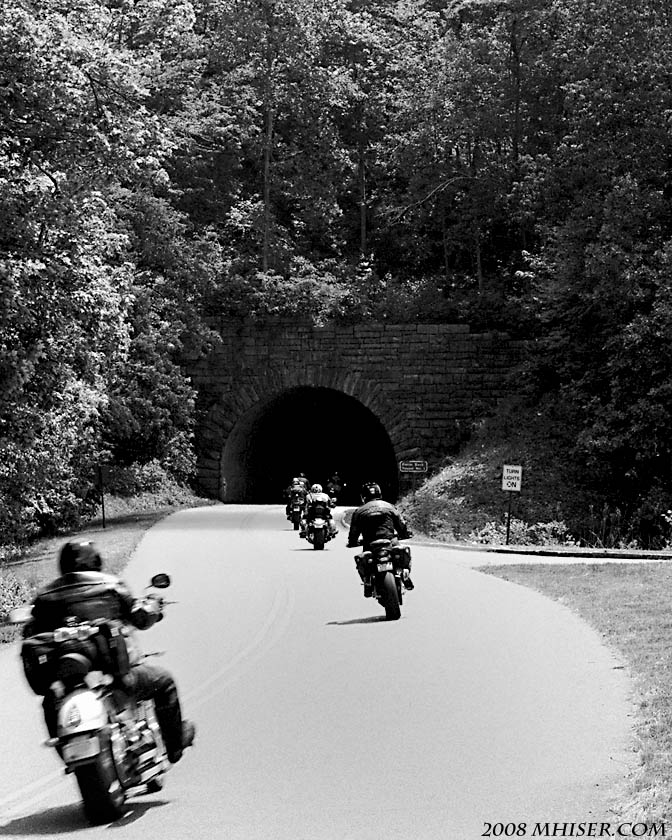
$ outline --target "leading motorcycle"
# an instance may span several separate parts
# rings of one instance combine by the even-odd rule
[[[45,741],[46,745],[56,749],[65,766],[65,772],[75,776],[82,798],[85,815],[91,824],[113,822],[123,815],[127,798],[134,793],[157,792],[162,789],[169,762],[152,700],[137,701],[124,690],[121,679],[130,667],[128,635],[132,632],[123,622],[103,619],[67,623],[52,632],[40,633],[23,640],[21,653],[25,675],[32,690],[39,695],[51,693],[56,703],[57,722],[56,735]],[[10,612],[10,621],[21,624],[29,619],[31,607],[22,607]],[[171,584],[167,574],[157,574],[151,580],[150,586],[161,590]],[[155,593],[147,593],[144,598],[158,600],[161,610],[166,602]]]
[[[364,587],[364,596],[375,598],[385,610],[387,620],[398,620],[401,616],[401,607],[406,589],[405,582],[410,575],[411,555],[409,546],[400,546],[395,539],[380,539],[372,542],[367,550],[355,556],[355,563]]]

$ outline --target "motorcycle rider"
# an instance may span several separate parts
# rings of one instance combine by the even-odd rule
[[[331,513],[332,501],[328,494],[324,493],[321,485],[317,483],[311,486],[310,491],[306,498],[306,505],[304,518],[301,523],[300,537],[305,537],[308,525],[316,518],[320,517],[325,519],[329,528],[331,536],[335,537],[338,532]]]
[[[362,487],[361,492],[362,506],[356,509],[352,516],[348,537],[347,547],[354,548],[359,546],[359,536],[362,535],[363,551],[369,551],[373,542],[382,539],[388,539],[398,546],[398,537],[402,539],[408,539],[413,536],[406,522],[396,507],[383,499],[380,486],[374,482],[367,482]],[[409,590],[414,589],[414,585],[410,577],[410,569],[404,570],[403,580],[405,588]],[[370,596],[370,589],[367,589],[367,583],[358,564],[358,571],[365,584],[365,596]]]
[[[121,620],[139,629],[147,629],[162,618],[159,599],[135,599],[124,582],[115,576],[102,572],[102,557],[92,542],[66,542],[59,554],[60,576],[38,594],[33,605],[31,618],[24,628],[24,638],[44,632],[50,632],[64,625],[72,618],[82,621],[101,619]],[[154,699],[157,718],[164,740],[169,761],[174,764],[181,759],[184,749],[192,745],[196,729],[192,722],[183,720],[176,685],[171,674],[162,667],[144,662],[131,663],[129,673],[120,678],[124,689],[138,700]],[[57,702],[51,691],[45,695],[43,706],[46,725],[51,737],[55,737],[57,725]]]
[[[335,505],[345,485],[343,483],[337,471],[335,472],[327,482],[326,487],[326,491],[333,500]]]
[[[307,487],[302,478],[300,476],[294,478],[292,482],[285,492],[288,499],[286,506],[286,516],[289,518],[291,514],[292,503],[296,500],[300,501],[302,508],[305,507],[307,492]]]

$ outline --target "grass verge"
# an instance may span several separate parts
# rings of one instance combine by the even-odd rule
[[[0,616],[6,611],[3,607],[3,594],[8,602],[19,594],[21,601],[31,600],[39,589],[57,577],[57,559],[60,548],[69,539],[94,542],[103,556],[104,570],[112,574],[119,574],[124,568],[147,530],[162,519],[180,509],[214,504],[211,500],[186,495],[178,501],[168,504],[160,497],[148,493],[133,499],[117,499],[110,497],[106,502],[106,520],[104,529],[101,517],[93,520],[86,527],[76,532],[38,541],[24,550],[18,559],[0,566]],[[0,624],[0,644],[13,641],[20,636],[20,627]],[[5,603],[4,607],[19,605]]]
[[[672,620],[669,597],[672,586],[672,564],[661,563],[573,565],[532,565],[483,567],[479,571],[532,588],[566,605],[587,621],[603,636],[605,643],[618,651],[627,663],[634,687],[636,749],[639,755],[639,766],[620,805],[623,818],[650,823],[672,821],[672,650],[670,644]]]

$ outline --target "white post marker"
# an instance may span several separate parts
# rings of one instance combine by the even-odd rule
[[[506,545],[509,545],[511,514],[512,492],[521,492],[522,482],[522,465],[503,465],[502,484],[502,490],[506,491],[509,495],[506,538]]]

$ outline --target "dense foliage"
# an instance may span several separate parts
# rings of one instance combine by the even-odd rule
[[[0,531],[14,537],[78,519],[92,499],[94,467],[101,462],[162,469],[182,481],[192,472],[193,392],[179,365],[186,352],[193,357],[215,340],[204,324],[209,315],[260,317],[292,313],[321,322],[331,319],[447,320],[512,331],[536,342],[526,381],[532,406],[567,428],[573,457],[609,503],[619,502],[633,514],[645,504],[666,509],[672,464],[671,229],[672,12],[665,0],[322,0],[7,0],[0,7],[0,429]]]

